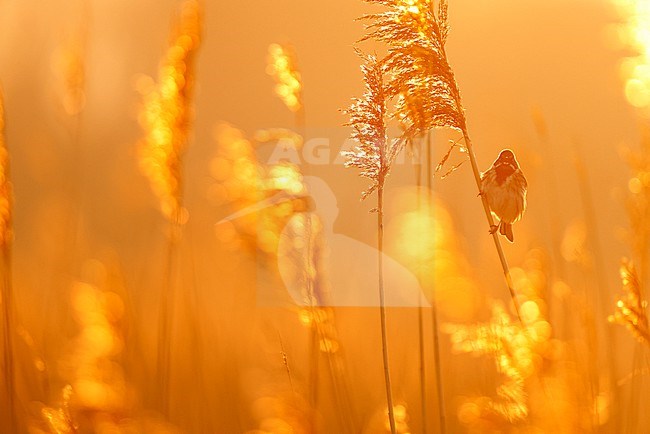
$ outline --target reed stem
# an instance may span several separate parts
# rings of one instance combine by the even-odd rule
[[[180,238],[181,231],[180,216],[180,211],[177,211],[169,223],[169,237],[167,247],[167,253],[161,297],[159,314],[158,345],[157,363],[161,411],[168,416],[170,408],[169,403],[171,360],[171,337],[173,326],[173,309],[175,305],[175,286],[174,282],[177,248]]]
[[[609,290],[604,272],[606,268],[604,257],[598,234],[598,224],[596,216],[596,211],[589,183],[588,173],[582,157],[580,146],[575,142],[575,164],[583,210],[588,234],[588,242],[593,252],[595,263],[595,268],[591,274],[597,278],[595,284],[597,288],[593,302],[594,310],[600,318],[607,316],[605,306],[610,306],[613,302],[609,296]],[[609,378],[609,382],[615,382],[617,367],[616,355],[618,354],[616,342],[612,327],[606,324],[604,335],[607,346],[606,356]],[[618,387],[612,387],[613,401],[613,414],[611,418],[613,422],[615,430],[619,431],[617,414],[621,411]],[[600,389],[599,379],[596,374],[595,381],[596,388]],[[595,353],[596,361],[599,355]],[[599,331],[595,326],[594,331]]]
[[[426,410],[428,406],[426,390],[426,362],[424,340],[423,298],[422,293],[420,289],[418,303],[418,331],[420,382],[421,408],[422,430],[423,434],[427,434],[428,430],[427,415]],[[421,153],[418,154],[418,163],[415,168],[416,172],[417,194],[417,208],[418,212],[422,212],[421,195],[422,197],[422,170]],[[422,283],[421,267],[418,267],[418,278]]]
[[[436,373],[436,386],[438,402],[439,426],[441,434],[446,434],[446,418],[444,394],[442,379],[439,336],[436,294],[434,287],[431,294],[432,318],[432,327],[433,341],[434,361]],[[431,195],[433,190],[431,169],[432,165],[432,135],[430,130],[427,136],[427,165],[428,171],[427,180],[427,184],[429,199],[428,203],[430,215],[432,212],[432,208]]]
[[[5,208],[0,210],[0,265],[1,280],[0,285],[0,302],[2,306],[3,340],[4,384],[5,382],[7,404],[8,408],[3,410],[0,416],[3,426],[9,432],[18,432],[16,408],[16,394],[14,354],[14,324],[15,318],[13,292],[12,263],[12,212],[13,208],[9,157],[5,142],[5,109],[3,93],[0,88],[0,176],[1,180],[0,189]]]
[[[17,432],[17,427],[15,381],[14,349],[13,340],[14,331],[13,326],[14,316],[12,279],[11,266],[11,249],[8,241],[3,245],[2,252],[2,291],[1,295],[2,299],[3,329],[4,334],[3,347],[4,371],[6,392],[8,408],[4,413],[8,420],[1,418],[8,424],[4,427],[10,432]]]
[[[384,287],[383,264],[383,239],[384,235],[383,218],[383,192],[385,176],[384,172],[380,171],[378,182],[379,186],[377,190],[377,214],[378,230],[377,234],[378,240],[378,281],[380,308],[381,332],[383,363],[388,409],[389,422],[390,426],[391,434],[396,434],[396,429],[392,393],[392,389],[389,368],[389,356],[387,340],[387,328],[385,298]],[[384,160],[383,154],[381,159]]]

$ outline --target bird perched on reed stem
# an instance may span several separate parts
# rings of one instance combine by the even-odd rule
[[[504,149],[488,170],[481,175],[481,194],[486,196],[488,203],[493,214],[500,219],[500,224],[491,226],[490,233],[493,234],[498,230],[503,235],[511,242],[515,241],[512,230],[512,224],[521,219],[526,207],[527,182],[513,152],[509,149]]]

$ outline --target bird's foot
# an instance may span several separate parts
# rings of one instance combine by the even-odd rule
[[[492,235],[497,232],[497,231],[499,227],[498,225],[490,225],[489,233]]]

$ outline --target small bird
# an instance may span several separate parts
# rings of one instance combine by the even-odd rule
[[[504,149],[488,170],[481,175],[481,195],[485,196],[492,212],[500,221],[499,225],[495,225],[490,228],[490,233],[494,234],[497,230],[511,242],[515,242],[511,225],[521,218],[526,208],[527,181],[511,149]]]

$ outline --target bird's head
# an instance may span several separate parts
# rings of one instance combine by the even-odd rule
[[[494,163],[495,167],[504,166],[509,166],[513,171],[518,170],[519,166],[514,154],[510,149],[503,149],[500,153],[497,159]]]

